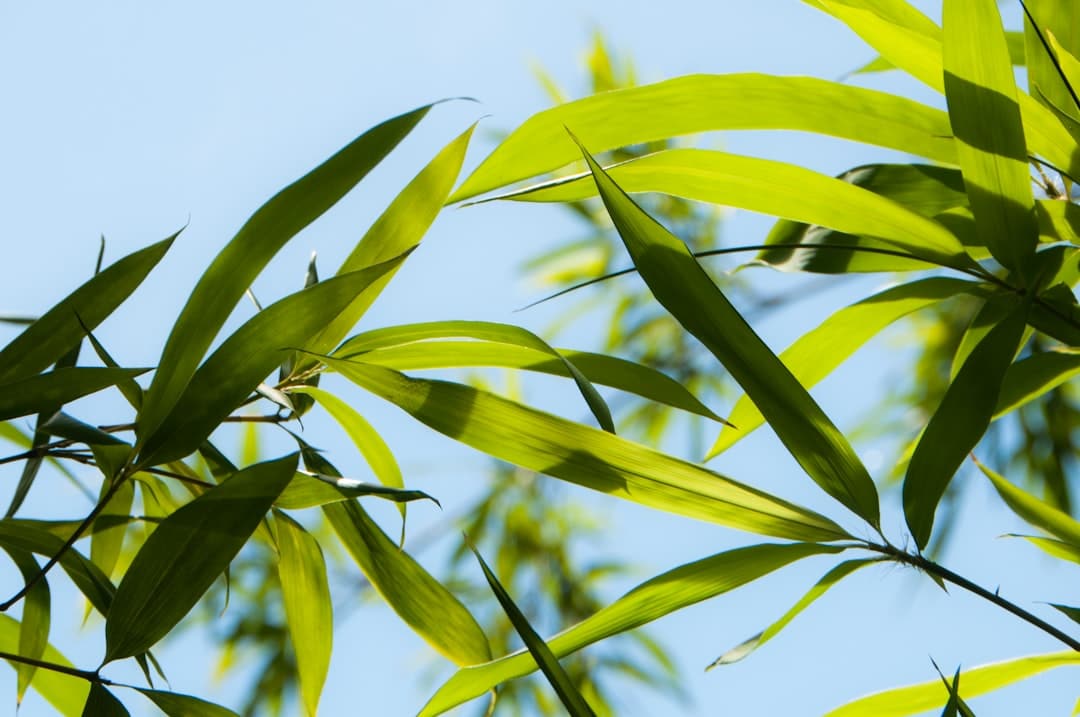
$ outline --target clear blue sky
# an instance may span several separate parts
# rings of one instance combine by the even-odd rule
[[[154,277],[97,335],[127,365],[151,365],[187,292],[206,263],[261,202],[372,124],[433,99],[466,95],[482,102],[445,104],[346,201],[291,243],[255,288],[269,298],[294,289],[310,251],[318,249],[324,272],[335,265],[394,194],[439,147],[483,114],[485,129],[511,128],[547,102],[528,68],[538,62],[570,90],[581,90],[581,59],[594,29],[602,29],[615,48],[632,54],[643,82],[694,72],[760,71],[836,78],[872,55],[838,24],[795,0],[748,2],[354,3],[198,2],[165,8],[147,3],[5,4],[0,9],[0,80],[5,109],[0,118],[0,235],[5,259],[0,311],[32,314],[52,304],[88,276],[103,232],[111,261],[191,223]],[[868,569],[851,578],[746,662],[704,675],[701,669],[721,652],[770,623],[828,567],[824,562],[809,563],[659,622],[652,631],[670,647],[694,696],[689,715],[814,715],[868,691],[932,677],[930,654],[946,669],[1059,648],[1050,639],[964,594],[947,595],[902,569]],[[557,308],[510,314],[533,296],[517,279],[516,264],[571,231],[556,209],[491,205],[444,213],[418,253],[365,320],[368,326],[447,318],[506,320],[539,329]],[[384,607],[369,603],[342,623],[321,714],[408,715],[422,705],[434,685],[419,682],[428,662],[422,644]],[[994,537],[1019,528],[981,485],[969,492],[971,514],[946,562],[957,570],[1001,591],[1024,605],[1042,599],[1076,603],[1080,582],[1075,572],[1050,576],[1051,563],[1025,545]],[[598,550],[641,561],[651,574],[756,539],[574,491],[569,493],[608,513],[612,526]],[[390,439],[413,484],[439,496],[448,512],[465,505],[483,475],[483,458],[413,425],[396,410],[362,398],[361,406]],[[812,507],[832,509],[763,431],[715,464],[719,470]],[[731,150],[788,159],[831,173],[887,155],[865,148],[815,138],[744,133],[720,140]],[[897,365],[879,343],[852,361],[842,381],[826,382],[816,395],[842,423],[860,414]],[[1076,697],[1076,671],[1060,670],[973,706],[984,715],[1066,714]],[[159,652],[176,690],[209,695],[207,644],[192,633]],[[100,658],[100,637],[69,640],[81,614],[75,595],[59,588],[54,597],[54,638],[77,664],[89,666]],[[761,328],[777,349],[853,295],[840,290]],[[29,509],[67,517],[86,509],[59,481],[37,486]],[[633,691],[625,707],[628,715],[662,715],[671,706]],[[737,216],[727,233],[752,242],[766,224]],[[20,711],[26,717],[50,714],[46,704],[31,696]],[[561,342],[587,349],[595,339],[585,327]],[[466,164],[471,168],[491,146],[481,133]],[[13,672],[0,676],[0,700],[14,693]],[[887,529],[898,535],[903,520],[895,510],[886,517]],[[435,517],[413,510],[413,531]],[[18,474],[8,465],[2,475],[12,485]],[[331,435],[315,423],[311,435]]]

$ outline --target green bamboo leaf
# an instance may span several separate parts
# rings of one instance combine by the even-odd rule
[[[93,329],[112,313],[141,283],[164,255],[179,232],[172,237],[129,255],[94,276],[37,320],[0,351],[0,384],[31,377],[55,362],[80,343],[84,335],[84,326]]]
[[[400,503],[406,503],[421,500],[429,500],[439,505],[437,500],[423,491],[393,488],[342,477],[337,477],[315,473],[298,473],[274,503],[276,507],[289,510],[294,510],[321,506],[331,503],[345,501],[358,497],[372,496]]]
[[[1075,56],[1080,56],[1080,16],[1072,0],[1025,0],[1026,9],[1034,18],[1042,35],[1042,40],[1031,22],[1031,17],[1025,17],[1023,36],[1028,57],[1028,84],[1030,93],[1041,99],[1049,106],[1078,109],[1072,93],[1067,86],[1043,43],[1044,38],[1054,49],[1054,43],[1049,40],[1052,34],[1060,47]],[[1073,90],[1080,90],[1080,86],[1074,80],[1072,84]]]
[[[169,335],[138,419],[139,445],[155,433],[184,392],[207,350],[237,303],[272,257],[294,236],[337,203],[407,135],[430,110],[430,104],[381,123],[363,134],[313,170],[276,194],[253,214],[217,256],[198,282]]]
[[[960,164],[979,236],[1000,263],[1030,283],[1032,278],[1027,274],[1038,236],[1027,156],[1028,152],[1014,78],[1000,17],[995,0],[946,0],[943,7],[943,51],[945,92]]]
[[[118,382],[117,387],[136,411],[141,407],[143,392],[141,386],[132,379],[125,381]],[[96,354],[105,366],[111,368],[120,368],[117,363],[106,349],[96,338],[90,330],[85,328],[86,337],[90,342]]]
[[[827,518],[693,464],[646,448],[640,444],[518,404],[473,387],[441,381],[411,378],[390,369],[327,358],[327,365],[367,390],[395,404],[435,430],[507,462],[653,508],[753,532],[798,540],[829,541],[851,537]]]
[[[765,544],[735,549],[678,567],[641,584],[587,619],[546,641],[555,656],[562,657],[607,638],[639,627],[681,609],[740,587],[791,563],[813,555],[841,552],[841,548],[803,543],[791,544]],[[474,698],[511,679],[531,673],[537,669],[536,661],[528,651],[523,650],[490,662],[461,669],[439,688],[420,713],[420,717],[432,717]]]
[[[967,267],[971,264],[960,242],[945,227],[891,200],[848,181],[831,177],[788,163],[699,149],[672,149],[654,153],[607,168],[608,175],[626,192],[659,192],[688,199],[731,206],[831,228],[846,233],[872,236],[890,246],[935,263]],[[573,202],[595,196],[600,192],[588,172],[493,197],[542,202]]]
[[[947,679],[934,662],[934,667],[938,672],[949,696],[945,707],[942,713],[942,717],[975,717],[973,712],[960,696],[959,692],[960,672],[960,668],[958,667],[951,682]]]
[[[1058,84],[1065,84],[1068,98],[1056,105],[1060,107],[1067,107],[1074,110],[1080,110],[1080,102],[1077,102],[1075,93],[1080,86],[1080,60],[1059,41],[1054,31],[1046,30],[1045,35],[1064,77],[1058,77]],[[1080,34],[1073,29],[1071,33],[1073,41],[1080,40]],[[1048,99],[1053,101],[1054,97],[1048,95]],[[1080,20],[1080,15],[1073,20]]]
[[[1080,373],[1080,354],[1058,351],[1050,351],[1031,355],[1011,365],[1006,373],[994,412],[994,420],[1015,410],[1063,384]]]
[[[780,359],[802,386],[809,389],[826,377],[858,349],[885,328],[905,316],[960,294],[981,294],[984,290],[980,284],[956,279],[937,277],[895,286],[858,302],[836,312],[817,327],[801,337],[780,355]],[[765,422],[762,415],[748,395],[744,394],[738,400],[728,418],[737,429],[725,427],[706,456],[707,460],[726,450]]]
[[[1014,485],[1002,476],[976,460],[976,464],[993,485],[1002,499],[1017,515],[1030,524],[1067,543],[1080,550],[1080,523],[1066,513]]]
[[[1048,554],[1058,559],[1065,560],[1080,564],[1080,546],[1054,539],[1042,537],[1009,533],[1002,537],[1008,537],[1023,538]]]
[[[295,454],[278,460],[261,463],[244,469],[179,509],[163,521],[147,539],[133,560],[118,588],[106,622],[106,662],[143,653],[169,632],[189,611],[224,570],[258,526],[276,498],[295,473],[297,458]]]
[[[284,350],[301,347],[361,291],[403,261],[403,256],[366,269],[323,282],[287,297],[259,312],[222,343],[193,376],[171,412],[152,434],[142,433],[143,446],[139,458],[140,465],[160,464],[180,458],[196,450],[229,413],[242,403],[281,362]]]
[[[38,693],[63,717],[80,717],[89,692],[89,683],[79,678],[50,670],[40,670],[34,676],[31,686]],[[18,621],[5,614],[0,614],[0,651],[16,654],[20,654],[21,627]],[[72,667],[71,663],[51,645],[47,645],[42,656],[45,661],[67,667]],[[17,668],[16,663],[8,663]]]
[[[56,407],[114,385],[119,382],[145,373],[148,369],[123,369],[89,367],[63,368],[11,382],[0,386],[0,421],[43,411],[50,408],[55,411]]]
[[[1075,607],[1054,603],[1048,603],[1053,607],[1073,621],[1080,624],[1080,607]]]
[[[937,678],[928,682],[887,690],[858,699],[828,713],[824,717],[905,717],[937,708],[941,703],[941,682]],[[973,668],[963,673],[965,693],[971,698],[996,690],[1049,669],[1061,666],[1080,664],[1080,653],[1072,651],[1017,658]]]
[[[106,688],[100,683],[94,682],[90,687],[88,696],[81,717],[129,717],[129,712],[121,702]]]
[[[339,268],[338,275],[360,270],[394,258],[416,247],[435,220],[458,177],[472,133],[475,128],[475,124],[449,143],[400,193],[374,223]],[[310,349],[317,353],[328,353],[345,338],[396,273],[394,268],[362,292],[347,308],[313,339]],[[301,367],[314,365],[316,361],[302,362]]]
[[[112,577],[115,572],[127,530],[128,522],[122,519],[129,516],[134,498],[134,482],[126,481],[115,490],[106,507],[95,520],[95,528],[91,537],[90,559],[107,576]],[[109,484],[106,480],[102,486],[102,498],[109,488]]]
[[[1027,64],[1024,34],[1016,31],[1005,31],[1006,38],[1011,64],[1021,68]],[[893,63],[880,56],[878,56],[852,72],[851,75],[883,72],[898,69]]]
[[[360,569],[383,598],[412,629],[441,654],[458,665],[482,663],[491,659],[490,647],[482,629],[463,604],[410,556],[390,539],[355,501],[325,505],[323,510],[335,532]]]
[[[936,508],[954,474],[984,434],[994,413],[1003,380],[1017,350],[1025,330],[1028,302],[1017,306],[979,342],[953,380],[930,420],[911,457],[903,484],[904,511],[908,526],[920,549],[925,547],[931,534]]]
[[[831,569],[798,601],[780,618],[763,630],[726,652],[709,665],[706,670],[740,661],[774,637],[804,610],[837,583],[855,571],[878,561],[874,559],[857,559],[843,562]]]
[[[546,354],[527,348],[508,344],[476,341],[427,341],[390,346],[366,351],[357,358],[365,363],[401,370],[477,367],[481,366],[520,369],[567,377],[572,377],[562,360],[549,358]],[[627,360],[601,354],[559,348],[555,349],[575,366],[592,383],[607,386],[723,423],[724,419],[709,409],[680,383],[656,369]]]
[[[748,129],[784,129],[814,132],[895,149],[944,163],[955,163],[956,156],[946,115],[940,111],[894,95],[806,77],[780,77],[749,73],[724,75],[691,75],[653,84],[602,93],[540,112],[512,132],[448,200],[454,203],[556,169],[581,158],[576,146],[566,138],[565,127],[570,127],[595,152],[704,131]]]
[[[51,618],[51,594],[47,580],[43,578],[37,581],[29,590],[23,599],[21,621],[19,625],[18,648],[15,652],[21,656],[37,660],[43,659],[48,643]],[[41,567],[28,551],[6,547],[4,548],[18,568],[26,585],[32,580],[36,580]],[[31,664],[12,662],[17,674],[17,684],[16,702],[19,706],[37,671],[37,667]]]
[[[139,692],[153,702],[168,717],[238,717],[236,713],[220,705],[214,704],[189,695],[142,688],[135,688]]]
[[[332,648],[333,622],[333,611],[324,558],[318,542],[288,515],[275,510],[275,521],[279,554],[278,569],[287,624],[296,659],[302,700],[308,716],[315,717],[320,697],[329,667]]]
[[[779,359],[758,336],[705,273],[685,245],[635,204],[582,147],[582,152],[592,172],[603,201],[637,269],[657,300],[693,335],[711,351],[749,395],[792,455],[823,490],[875,527],[880,523],[877,491],[870,476],[843,435]]]
[[[523,328],[490,322],[468,321],[441,321],[400,326],[368,332],[347,342],[335,355],[348,359],[356,352],[375,347],[444,338],[462,338],[506,344],[534,350],[561,361],[575,383],[597,421],[604,430],[614,433],[614,427],[609,408],[591,383],[572,362],[538,336]]]
[[[491,570],[475,547],[470,546],[481,567],[487,581],[504,611],[529,652],[571,717],[595,717],[595,713],[545,642],[536,632]]]

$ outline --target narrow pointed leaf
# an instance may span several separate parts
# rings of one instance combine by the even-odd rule
[[[129,717],[129,712],[119,700],[106,688],[100,683],[95,682],[91,686],[81,717]]]
[[[0,351],[0,384],[32,376],[55,362],[79,343],[84,335],[84,326],[92,330],[114,311],[136,289],[165,254],[176,235],[127,256],[96,275],[37,320]]]
[[[878,560],[872,559],[848,560],[834,567],[827,573],[797,602],[780,618],[765,629],[723,654],[707,667],[707,670],[719,666],[733,663],[741,660],[773,638],[804,610],[832,587],[853,572]]]
[[[983,291],[981,285],[964,280],[937,277],[917,281],[890,288],[838,311],[812,330],[801,337],[780,355],[780,359],[802,386],[808,389],[820,382],[864,344],[885,328],[901,318],[921,309],[930,307],[959,294],[977,294]],[[729,417],[730,422],[738,429],[725,427],[705,458],[711,458],[727,449],[761,425],[765,419],[747,394],[743,394],[738,400]]]
[[[1080,354],[1051,351],[1031,355],[1011,365],[1005,375],[994,413],[995,419],[1013,411],[1065,383],[1080,373]]]
[[[1006,479],[980,462],[975,461],[979,468],[991,482],[1004,502],[1021,518],[1032,525],[1069,544],[1076,549],[1080,549],[1080,523],[1068,514],[1014,485]]]
[[[1032,277],[1026,275],[1038,237],[1024,131],[1012,68],[997,6],[994,0],[946,0],[943,7],[943,47],[945,92],[959,160],[979,236],[1000,263],[1030,281]]]
[[[106,623],[106,662],[145,652],[170,631],[189,611],[224,570],[247,541],[295,472],[297,457],[293,455],[244,469],[179,509],[159,524],[136,555],[117,589]]]
[[[765,544],[736,549],[681,566],[643,583],[587,619],[546,641],[554,656],[562,657],[607,638],[639,627],[681,609],[740,587],[791,563],[812,555],[840,552],[841,548],[802,543],[785,545]],[[421,717],[432,717],[485,693],[503,682],[536,671],[537,665],[530,652],[523,650],[484,664],[461,669],[439,688],[420,713]]]
[[[318,542],[301,526],[284,513],[275,512],[279,556],[278,569],[287,624],[297,663],[302,701],[308,715],[314,717],[317,713],[319,700],[329,667],[332,648],[333,624],[333,612],[325,561]]]
[[[45,578],[37,581],[22,600],[22,613],[19,627],[18,648],[15,652],[21,656],[37,660],[42,660],[48,645],[51,616],[51,595],[49,585]],[[9,555],[16,564],[26,585],[40,573],[40,566],[28,551],[5,548]],[[24,663],[11,662],[17,673],[17,684],[16,703],[21,704],[26,691],[37,671],[37,666]]]
[[[1030,18],[1025,16],[1024,27],[1024,37],[1028,59],[1028,85],[1032,95],[1045,99],[1046,104],[1079,112],[1073,96],[1047,51],[1043,39],[1051,46],[1051,52],[1056,50],[1055,45],[1076,56],[1080,56],[1080,17],[1072,0],[1026,0],[1026,6],[1037,23],[1042,35],[1041,40],[1031,23]],[[1072,84],[1073,91],[1080,91],[1080,87],[1075,80]]]
[[[168,717],[237,717],[236,713],[220,705],[214,704],[189,695],[150,689],[135,688],[151,701]]]
[[[571,717],[594,717],[595,713],[545,642],[533,628],[476,549],[472,548],[486,579],[502,608],[533,658]]]
[[[89,683],[79,678],[58,672],[40,669],[34,676],[31,686],[40,695],[63,717],[80,717],[89,692]],[[0,651],[19,655],[20,623],[6,614],[0,614]],[[47,645],[42,656],[45,661],[67,667],[74,666],[51,645]],[[15,667],[17,663],[8,663]]]
[[[156,431],[177,402],[213,340],[237,303],[272,257],[294,236],[337,203],[414,128],[431,108],[427,105],[386,121],[367,131],[310,172],[279,192],[255,212],[214,260],[198,282],[171,331],[139,416],[139,438],[141,442]]]
[[[920,439],[910,460],[903,486],[904,511],[908,526],[920,549],[925,547],[930,538],[937,506],[954,474],[984,434],[993,416],[1001,386],[1024,333],[1028,304],[1019,305],[984,337],[972,352],[950,385]]]
[[[1044,537],[1009,533],[1002,537],[1009,537],[1022,538],[1039,548],[1049,555],[1056,558],[1069,561],[1080,564],[1080,546],[1068,542]]]
[[[711,351],[749,395],[783,443],[808,474],[826,492],[875,527],[879,522],[878,493],[867,471],[848,442],[804,388],[723,295],[683,243],[635,204],[582,147],[603,201],[637,269],[657,300],[693,335]]]
[[[573,129],[587,146],[597,152],[645,142],[706,131],[746,129],[788,129],[819,133],[895,149],[945,163],[955,162],[956,157],[946,115],[921,104],[889,94],[806,77],[780,77],[749,73],[724,75],[690,75],[653,84],[607,92],[540,112],[512,132],[457,190],[449,201],[460,201],[561,167],[581,158],[573,143],[566,139],[565,126]]]
[[[0,386],[0,421],[52,409],[86,395],[91,394],[146,372],[146,369],[125,369],[81,367],[77,368],[63,368],[22,379]]]
[[[1073,621],[1080,624],[1080,607],[1076,607],[1053,603],[1048,603],[1053,607]]]
[[[824,717],[905,717],[941,707],[941,680],[936,679],[926,682],[876,693],[849,703],[827,713]],[[1063,652],[1029,656],[981,666],[963,672],[965,693],[970,699],[1059,666],[1080,665],[1080,653],[1068,651]]]
[[[130,515],[134,497],[134,482],[126,481],[115,490],[107,506],[95,521],[96,527],[91,537],[90,560],[100,568],[105,575],[112,577],[116,569],[127,530],[128,523],[122,519]],[[108,482],[103,482],[102,490],[108,490]]]
[[[142,436],[144,442],[139,459],[141,466],[169,462],[194,452],[229,413],[239,406],[280,363],[287,349],[300,348],[360,292],[404,259],[400,257],[367,269],[332,279],[303,290],[281,300],[255,315],[226,340],[195,373],[169,415],[153,434]]]
[[[693,464],[652,450],[634,442],[515,403],[476,388],[448,382],[413,378],[385,368],[328,358],[328,365],[350,380],[398,406],[437,431],[502,460],[646,506],[757,533],[798,540],[828,541],[846,538],[848,534],[827,518]]]
[[[384,485],[369,483],[348,478],[331,476],[313,473],[298,473],[274,503],[276,507],[289,510],[308,508],[349,500],[357,497],[372,496],[400,503],[406,503],[421,500],[429,500],[438,504],[437,500],[423,491],[388,487]]]

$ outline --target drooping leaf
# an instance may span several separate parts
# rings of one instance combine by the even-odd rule
[[[601,197],[639,272],[660,304],[711,351],[749,395],[783,443],[808,474],[823,490],[875,527],[880,523],[877,491],[867,471],[848,442],[809,394],[723,295],[684,244],[637,206],[582,147],[582,152],[592,172]]]
[[[279,554],[278,569],[287,624],[297,663],[302,701],[309,717],[316,715],[323,686],[329,667],[332,648],[333,612],[325,561],[318,543],[306,530],[287,515],[276,511],[275,518]]]
[[[1059,559],[1066,560],[1080,564],[1080,547],[1071,543],[1044,537],[1008,533],[1002,537],[1011,537],[1022,538],[1034,545],[1038,547],[1049,555]]]
[[[884,691],[861,698],[829,712],[824,717],[904,717],[940,707],[942,686],[939,678],[927,682]],[[1080,652],[1066,651],[1018,658],[973,668],[963,672],[965,695],[972,698],[1000,688],[1055,667],[1080,664]]]
[[[595,152],[698,132],[745,129],[784,129],[808,131],[896,149],[947,164],[957,159],[945,113],[894,95],[806,77],[781,77],[749,73],[724,75],[690,75],[653,84],[602,93],[540,112],[512,132],[448,200],[454,203],[559,168],[581,158],[578,149],[565,137],[568,126]]]
[[[688,462],[649,449],[634,442],[521,405],[472,387],[441,381],[412,378],[386,368],[328,358],[328,365],[359,385],[398,406],[437,431],[502,460],[643,505],[752,532],[798,540],[829,541],[849,537],[839,526],[822,516]]]
[[[943,8],[943,40],[944,84],[953,133],[956,137],[958,157],[979,236],[1000,263],[1030,283],[1032,278],[1027,274],[1038,236],[1027,156],[1028,152],[1014,77],[998,9],[995,0],[945,0]]]
[[[1068,514],[1014,485],[1002,476],[978,461],[974,461],[990,481],[1002,499],[1017,515],[1030,524],[1071,545],[1076,549],[1080,549],[1080,523]]]
[[[372,496],[400,503],[405,503],[420,500],[429,500],[438,504],[437,500],[423,491],[393,488],[383,485],[363,482],[354,479],[311,473],[298,473],[274,503],[277,507],[290,510],[321,506],[330,503],[345,501],[357,497]]]
[[[101,683],[95,682],[90,687],[88,696],[82,712],[82,717],[129,717],[129,712],[121,702],[105,687]]]
[[[643,583],[587,619],[546,641],[554,656],[562,657],[604,639],[639,627],[678,610],[716,596],[746,584],[800,559],[818,554],[839,552],[841,548],[803,543],[793,544],[763,544],[728,551],[674,569]],[[420,717],[432,717],[485,693],[497,685],[536,670],[538,665],[526,649],[487,663],[461,669],[439,688],[420,713]]]
[[[1080,354],[1065,352],[1050,351],[1034,354],[1012,364],[1006,373],[994,412],[995,419],[1013,411],[1065,383],[1080,373]]]
[[[96,527],[91,537],[90,560],[100,568],[105,575],[112,577],[119,559],[128,525],[127,521],[121,520],[130,514],[134,498],[134,482],[127,480],[114,490],[107,506],[95,520]],[[102,484],[103,493],[99,500],[104,497],[109,485],[107,481]]]
[[[1003,380],[1017,350],[1025,329],[1028,305],[1026,301],[1016,307],[979,342],[953,380],[930,420],[911,457],[903,484],[903,499],[906,521],[920,549],[925,547],[930,538],[937,506],[954,474],[985,432],[994,413]]]
[[[595,713],[546,643],[536,632],[476,549],[472,548],[487,581],[504,611],[529,652],[549,683],[554,689],[563,705],[571,717],[594,717]]]
[[[106,662],[143,653],[169,632],[189,611],[224,570],[247,541],[295,472],[297,458],[295,454],[281,459],[261,463],[239,471],[230,478],[182,507],[165,519],[147,539],[133,560],[117,590],[106,623]]]
[[[48,642],[51,618],[51,594],[47,580],[43,578],[37,581],[28,591],[22,602],[22,613],[19,627],[18,648],[16,652],[21,656],[36,660],[42,659],[48,646]],[[20,572],[25,583],[36,580],[41,568],[29,552],[10,548],[5,548]],[[31,664],[11,662],[17,673],[16,703],[21,704],[26,691],[37,671],[37,667]]]
[[[135,290],[164,255],[179,232],[171,237],[127,256],[96,275],[42,316],[0,351],[0,384],[31,377],[55,362],[79,343],[84,335],[84,326],[92,330],[107,317]]]
[[[147,369],[123,369],[88,367],[63,368],[0,385],[0,421],[52,409],[86,395],[91,394],[130,378],[145,373]]]
[[[432,107],[428,105],[390,119],[367,131],[310,172],[279,192],[255,212],[217,256],[198,282],[169,335],[152,382],[139,415],[139,444],[156,431],[184,392],[205,353],[236,304],[270,260],[290,239],[337,203],[407,135]]]
[[[887,289],[838,311],[795,342],[778,357],[803,387],[809,389],[827,376],[858,349],[883,329],[906,315],[960,294],[981,294],[984,290],[980,284],[956,279],[937,277],[904,284]],[[706,461],[722,452],[763,424],[762,415],[747,394],[738,399],[728,419],[736,428],[725,427],[706,457]]]
[[[780,618],[765,629],[726,652],[709,665],[706,670],[740,661],[774,637],[782,630],[797,616],[832,587],[853,572],[877,561],[873,559],[858,559],[843,562],[831,569],[798,601]]]
[[[168,717],[237,717],[236,713],[220,705],[214,704],[189,695],[142,688],[135,688],[142,694],[150,700]]]
[[[1026,10],[1030,12],[1030,17],[1025,16],[1023,37],[1026,47],[1028,74],[1028,84],[1031,94],[1051,106],[1079,111],[1073,96],[1054,63],[1054,57],[1049,54],[1043,40],[1049,44],[1052,52],[1055,44],[1073,55],[1080,55],[1080,17],[1072,0],[1025,0]],[[1032,24],[1031,17],[1037,22],[1039,33]],[[1080,91],[1080,87],[1073,81],[1073,90]]]
[[[310,338],[345,307],[362,290],[401,262],[404,256],[367,269],[323,282],[282,299],[254,316],[222,343],[193,376],[172,410],[154,433],[142,433],[143,446],[138,461],[141,466],[168,462],[194,452],[209,435],[280,363],[286,349],[302,347]]]
[[[40,670],[35,673],[31,687],[43,697],[57,712],[65,717],[80,717],[89,691],[89,683],[79,678],[51,670]],[[18,621],[5,614],[0,614],[0,651],[12,654],[20,654],[21,627]],[[42,656],[45,661],[66,667],[72,667],[71,663],[51,645],[47,645]],[[16,663],[8,662],[14,667]]]

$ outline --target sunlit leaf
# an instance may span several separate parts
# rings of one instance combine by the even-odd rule
[[[681,609],[744,585],[800,559],[818,554],[840,552],[840,548],[810,544],[765,544],[736,549],[681,566],[643,583],[587,619],[547,640],[547,644],[556,657],[563,657],[596,642],[641,626]],[[420,713],[421,717],[434,716],[481,695],[503,682],[535,671],[538,665],[526,649],[488,663],[461,669],[439,688]]]
[[[106,662],[144,652],[169,632],[189,611],[224,570],[254,531],[295,472],[297,456],[292,455],[244,469],[179,509],[159,524],[136,555],[118,587],[106,623]]]
[[[19,627],[18,648],[15,652],[21,656],[37,660],[42,659],[48,646],[48,642],[51,618],[51,595],[49,585],[46,579],[39,579],[28,591],[22,602],[22,613]],[[32,580],[36,580],[40,571],[40,566],[28,551],[5,548],[22,575],[23,582],[27,584]],[[24,663],[11,662],[17,673],[17,684],[16,703],[20,704],[37,671],[36,666]]]
[[[122,381],[144,373],[147,369],[126,369],[82,367],[78,368],[63,368],[11,382],[0,386],[0,421],[52,409],[86,395],[94,393]]]
[[[80,717],[89,692],[89,683],[77,677],[50,670],[40,670],[35,673],[31,687],[43,697],[57,712],[65,717]],[[0,651],[19,655],[21,635],[20,623],[6,614],[0,614]],[[72,667],[71,663],[51,645],[47,645],[42,656],[45,661],[66,667]],[[17,663],[9,662],[13,667]]]
[[[979,468],[991,482],[1004,502],[1021,518],[1032,525],[1069,544],[1076,549],[1080,549],[1080,523],[1066,513],[1016,486],[980,462],[975,461]]]
[[[1065,383],[1080,373],[1080,354],[1052,351],[1031,355],[1011,365],[1006,373],[994,412],[995,418],[1002,416],[1034,400]]]
[[[372,496],[389,500],[399,503],[405,503],[420,500],[429,500],[438,504],[437,500],[423,491],[393,488],[383,485],[363,482],[358,480],[311,473],[298,473],[275,502],[275,506],[285,509],[300,509],[319,506],[365,496]]]
[[[168,717],[237,717],[236,713],[220,705],[214,704],[189,695],[142,688],[136,688],[139,692],[150,700]]]
[[[1037,536],[1025,535],[1009,533],[1003,537],[1010,537],[1023,538],[1048,554],[1056,558],[1069,561],[1080,564],[1080,546],[1070,543],[1054,539]]]
[[[134,498],[134,482],[125,480],[113,493],[107,506],[95,520],[96,527],[91,538],[90,560],[101,569],[104,574],[111,577],[114,573],[120,556],[128,523],[122,519],[130,514]],[[102,484],[103,495],[109,487],[108,481]]]
[[[1069,108],[1075,111],[1080,111],[1075,102],[1074,96],[1065,83],[1043,41],[1051,45],[1051,51],[1060,48],[1075,56],[1080,55],[1080,17],[1072,0],[1025,0],[1026,8],[1034,18],[1042,35],[1041,40],[1029,17],[1025,16],[1023,37],[1025,41],[1028,58],[1028,84],[1031,94],[1038,98],[1045,98],[1045,103],[1061,108]],[[1076,81],[1072,81],[1073,90],[1080,91]]]

